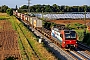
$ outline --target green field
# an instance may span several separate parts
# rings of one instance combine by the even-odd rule
[[[2,13],[4,14],[0,13],[0,20],[8,20],[9,19],[8,15],[5,14],[7,13]]]

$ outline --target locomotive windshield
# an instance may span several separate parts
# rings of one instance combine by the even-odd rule
[[[65,31],[65,39],[76,39],[76,32],[74,31]]]

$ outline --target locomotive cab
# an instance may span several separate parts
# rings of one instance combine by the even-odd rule
[[[62,41],[63,39],[62,43],[62,47],[71,48],[77,47],[77,36],[75,31],[71,30],[63,30],[60,32],[62,36]]]

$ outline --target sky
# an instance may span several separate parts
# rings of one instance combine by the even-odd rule
[[[89,5],[90,7],[90,0],[30,0],[32,6],[33,5],[40,4],[44,5],[42,4],[47,4],[51,5],[56,4],[61,6],[62,5],[75,6]],[[28,5],[28,0],[0,0],[0,6],[5,5],[9,6],[11,8],[15,8],[16,4],[19,8],[21,5]]]

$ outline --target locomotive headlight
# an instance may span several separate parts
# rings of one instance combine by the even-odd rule
[[[77,42],[76,41],[76,43],[77,43]]]
[[[71,41],[70,42],[71,44]]]
[[[64,44],[66,43],[64,42],[63,42]]]
[[[76,47],[76,45],[73,46]]]

